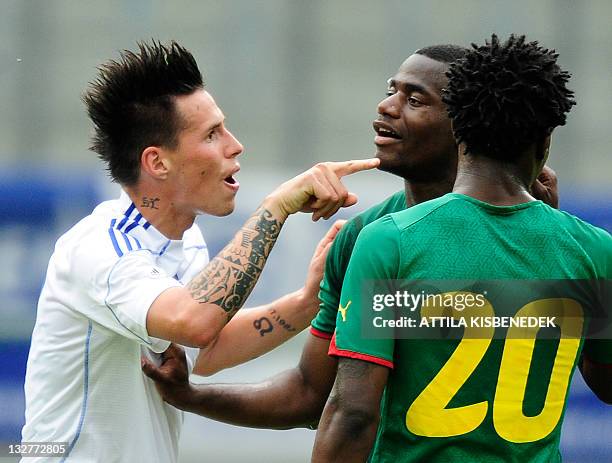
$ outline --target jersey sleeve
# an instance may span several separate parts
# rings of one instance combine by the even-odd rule
[[[186,284],[194,278],[210,261],[208,247],[198,226],[195,223],[191,228],[186,231],[183,236],[184,244],[184,261],[181,266],[177,275],[182,283]]]
[[[181,286],[180,282],[170,276],[162,269],[155,265],[154,257],[149,250],[139,250],[130,252],[118,257],[100,250],[92,249],[85,244],[81,244],[72,255],[69,274],[65,278],[65,284],[70,287],[73,283],[81,295],[79,302],[71,305],[72,309],[117,334],[137,341],[157,353],[163,352],[169,346],[170,342],[149,336],[146,327],[146,319],[149,308],[160,294],[171,287]]]
[[[326,260],[323,279],[321,283],[319,295],[320,304],[319,311],[316,316],[311,325],[311,332],[313,335],[327,339],[331,339],[336,326],[336,320],[342,287],[343,282],[350,258],[358,233],[353,222],[349,222],[339,231],[331,247]]]
[[[342,289],[336,325],[336,331],[330,345],[329,355],[359,359],[393,368],[393,358],[395,343],[393,332],[386,331],[389,335],[375,338],[364,333],[364,324],[371,324],[375,315],[373,311],[373,292],[369,289],[374,281],[382,283],[396,278],[399,268],[400,257],[399,232],[390,216],[386,216],[365,227],[359,235],[349,263]],[[380,313],[382,317],[389,315]]]

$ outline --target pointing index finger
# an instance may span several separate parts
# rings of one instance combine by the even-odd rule
[[[338,177],[342,177],[348,175],[358,172],[375,168],[379,166],[380,162],[379,158],[368,158],[370,159],[354,160],[335,162],[330,162],[329,164],[331,169]]]

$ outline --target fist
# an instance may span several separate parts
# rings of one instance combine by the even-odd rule
[[[553,169],[545,165],[531,187],[531,191],[534,197],[544,202],[554,208],[558,208],[559,204],[558,185],[557,175]]]

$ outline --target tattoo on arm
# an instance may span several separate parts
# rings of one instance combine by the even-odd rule
[[[282,318],[275,309],[270,309],[269,312],[273,320],[281,326],[281,327],[290,332],[292,332],[296,331],[296,328],[292,326],[289,322]]]
[[[274,322],[284,329],[289,332],[295,332],[296,328],[278,314],[277,310],[272,308],[267,311],[272,317],[262,317],[254,321],[253,324],[255,330],[259,331],[260,335],[263,336],[267,333],[274,331],[274,324],[271,322]]]
[[[253,327],[254,325],[255,329],[259,331],[260,335],[261,336],[263,336],[267,333],[272,332],[274,328],[272,324],[268,318],[267,317],[263,317],[259,319],[258,319],[253,322]]]
[[[193,298],[200,303],[211,303],[219,306],[226,312],[229,319],[240,309],[251,292],[264,267],[266,261],[279,235],[282,225],[267,209],[260,208],[250,217],[234,238],[187,286]]]

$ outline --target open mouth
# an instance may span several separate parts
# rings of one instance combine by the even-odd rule
[[[381,129],[377,131],[377,134],[382,137],[398,139],[402,139],[401,138],[397,133],[385,129]]]
[[[376,133],[379,137],[390,138],[398,140],[402,138],[390,125],[384,122],[376,120],[378,121],[374,121],[373,126]]]
[[[396,143],[403,138],[397,133],[393,127],[385,122],[379,120],[373,121],[373,127],[376,133],[375,139],[374,141],[376,145],[382,145]]]
[[[224,184],[235,192],[239,189],[240,184],[239,183],[234,176],[239,170],[239,166],[234,170],[233,170],[231,174],[224,178]]]

